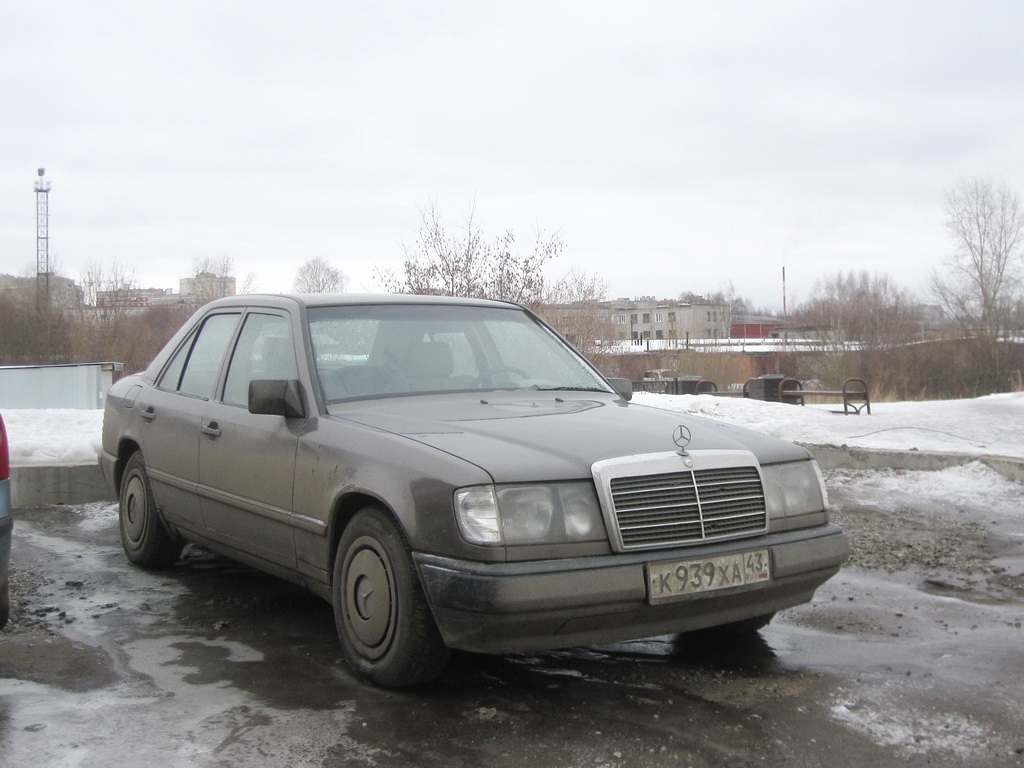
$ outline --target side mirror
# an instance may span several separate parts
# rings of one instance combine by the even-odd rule
[[[625,400],[630,401],[634,392],[631,379],[622,378],[608,378],[607,380],[609,384],[611,384],[616,393]]]
[[[300,382],[296,379],[289,380],[252,380],[249,385],[248,396],[248,411],[254,414],[277,415],[287,418],[304,418],[306,413],[303,401]]]

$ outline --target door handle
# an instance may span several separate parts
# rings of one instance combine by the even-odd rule
[[[148,406],[140,412],[140,417],[148,421],[152,421],[156,418],[156,414],[155,410],[152,406]]]
[[[215,438],[221,436],[221,431],[216,421],[211,421],[201,426],[201,433],[210,437]]]

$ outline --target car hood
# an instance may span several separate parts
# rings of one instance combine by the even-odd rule
[[[576,479],[590,477],[593,462],[618,457],[678,450],[672,436],[679,425],[688,427],[691,437],[687,450],[748,450],[763,464],[806,459],[810,454],[795,444],[711,420],[623,401],[610,393],[492,392],[481,398],[479,394],[450,394],[332,404],[330,415],[415,440],[480,466],[498,482]]]

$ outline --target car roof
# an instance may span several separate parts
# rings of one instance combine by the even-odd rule
[[[423,305],[436,304],[462,306],[474,306],[498,308],[519,308],[520,305],[510,302],[484,299],[429,295],[349,293],[317,294],[290,293],[292,294],[249,294],[227,297],[210,303],[203,308],[227,306],[249,306],[256,305],[281,307],[299,305],[307,307],[358,305]]]

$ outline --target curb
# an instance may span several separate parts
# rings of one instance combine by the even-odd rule
[[[1024,458],[987,455],[974,455],[921,451],[902,451],[855,448],[847,446],[825,446],[804,444],[803,447],[810,451],[823,470],[846,469],[868,470],[899,469],[914,471],[935,471],[980,461],[994,471],[1013,481],[1024,482]]]

